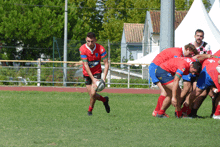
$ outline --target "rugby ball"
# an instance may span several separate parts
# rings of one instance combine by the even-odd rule
[[[96,92],[100,92],[100,91],[104,90],[105,86],[105,82],[101,79],[99,79],[96,83],[97,88],[95,90]]]

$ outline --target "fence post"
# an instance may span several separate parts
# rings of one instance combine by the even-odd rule
[[[108,87],[110,87],[111,79],[111,67],[110,54],[110,42],[108,38],[108,58],[109,64],[109,68],[108,72],[109,70],[108,83]]]
[[[54,57],[55,51],[54,53],[55,49],[55,45],[56,37],[53,37],[53,61],[54,61]],[[52,76],[53,85],[54,87],[54,62],[53,63],[53,78]]]
[[[41,60],[42,59],[38,58],[38,63],[37,76],[37,82],[38,80],[37,86],[40,86],[41,78],[40,79],[41,75]]]
[[[130,88],[130,65],[128,65],[128,88]]]
[[[111,79],[111,61],[109,59],[109,70],[108,71],[109,73],[108,76],[109,74],[108,79],[108,87],[110,87]]]

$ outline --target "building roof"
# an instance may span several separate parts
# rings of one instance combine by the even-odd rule
[[[143,34],[144,24],[136,23],[124,23],[124,30],[125,34],[126,42],[133,43],[138,43],[142,42]]]
[[[160,11],[150,11],[151,20],[153,29],[153,33],[158,34],[160,33]],[[175,29],[177,28],[182,21],[185,16],[186,16],[187,12],[188,11],[175,11]]]
[[[142,42],[143,36],[144,24],[138,23],[124,23],[124,30],[125,34],[126,42],[133,43],[138,43]],[[159,34],[160,32],[160,11],[150,11],[151,20],[153,29],[153,33],[155,34]],[[175,29],[177,28],[187,13],[187,11],[175,11]]]

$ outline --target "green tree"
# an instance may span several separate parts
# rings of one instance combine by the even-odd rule
[[[69,4],[74,4],[77,8],[76,7],[76,12],[75,14],[77,18],[76,23],[77,21],[76,25],[72,26],[71,30],[70,30],[73,34],[71,37],[72,40],[82,40],[84,41],[88,32],[92,32],[91,31],[95,33],[97,37],[99,36],[99,32],[102,28],[102,18],[101,11],[102,10],[98,9],[97,0],[70,0]],[[71,19],[68,20],[71,21]],[[71,7],[70,9],[72,9]]]
[[[1,41],[5,47],[1,51],[6,53],[4,59],[36,60],[38,58],[43,54],[52,57],[53,37],[64,38],[64,26],[65,2],[62,0],[53,0],[55,1],[47,0],[42,1],[40,0],[31,1],[25,0],[17,2],[16,0],[11,0],[7,1],[0,1],[0,10],[1,14],[0,23],[0,29]],[[96,1],[92,0],[68,0],[68,40],[74,40],[79,42],[73,46],[81,46],[80,41],[84,41],[86,34],[90,31],[96,32],[97,37],[99,32],[102,27],[102,16],[99,9],[96,9]],[[73,58],[69,60],[78,59],[73,57],[79,56],[78,50],[72,50],[68,50],[68,55]],[[14,47],[19,47],[23,49],[19,50]]]
[[[31,1],[25,0],[17,2],[16,0],[10,0],[8,1],[0,1],[0,17],[0,29],[1,41],[3,45],[2,52],[6,53],[3,59],[12,59],[31,60],[35,60],[41,56],[41,54],[52,56],[53,36],[60,38],[63,38],[64,34],[64,0],[53,0],[55,1],[48,0],[40,1],[42,0]],[[74,31],[77,25],[79,26],[80,21],[77,15],[77,9],[75,3],[68,3],[68,38],[73,38],[73,33],[75,36],[80,36],[80,34],[75,34]],[[19,50],[14,47],[20,47],[24,49]]]
[[[1,15],[0,22],[0,28],[1,40],[3,44],[8,47],[4,50],[7,54],[7,58],[12,59],[19,55],[19,59],[30,60],[39,58],[42,53],[46,54],[50,54],[51,50],[46,49],[52,47],[52,37],[57,36],[61,37],[61,34],[63,34],[63,25],[64,15],[63,17],[64,7],[48,7],[51,6],[63,6],[63,1],[59,0],[52,2],[48,0],[44,1],[31,1],[25,0],[17,2],[16,0],[11,0],[7,1],[1,1],[1,7],[0,11]],[[24,49],[17,52],[15,46],[19,46]],[[35,48],[47,48],[43,50],[37,49],[32,49]]]

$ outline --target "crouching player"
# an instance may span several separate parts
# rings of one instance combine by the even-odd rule
[[[103,46],[100,45],[96,43],[96,38],[94,33],[93,32],[89,32],[87,35],[86,40],[86,44],[82,45],[79,50],[80,52],[81,58],[83,62],[83,73],[85,80],[86,87],[88,92],[90,96],[90,103],[88,111],[88,115],[90,116],[92,115],[92,111],[94,107],[96,100],[102,101],[105,107],[107,113],[110,113],[110,108],[108,103],[109,99],[108,97],[103,97],[100,95],[96,93],[95,88],[97,87],[96,84],[97,80],[102,78],[101,77],[102,70],[101,67],[101,60],[102,58],[105,66],[103,81],[105,81],[108,71],[109,66],[108,61],[107,54]]]
[[[167,94],[167,96],[164,101],[156,117],[162,118],[166,118],[165,112],[168,107],[169,107],[171,103],[175,108],[176,113],[177,111],[177,118],[182,117],[181,105],[180,96],[181,90],[179,86],[179,82],[182,76],[182,75],[186,75],[190,73],[195,74],[195,73],[199,73],[201,70],[201,63],[191,58],[183,57],[179,57],[181,58],[173,58],[163,63],[159,66],[157,67],[156,72],[156,76],[159,80],[165,90]]]
[[[161,93],[158,99],[157,105],[152,114],[155,118],[157,114],[161,107],[163,102],[167,95],[167,94],[160,82],[157,78],[155,74],[155,71],[158,66],[168,60],[172,58],[183,57],[192,57],[192,55],[197,55],[198,53],[198,52],[194,45],[190,44],[188,44],[183,47],[178,47],[168,48],[164,50],[156,56],[152,62],[149,67],[149,73],[153,83],[159,87],[161,91]],[[165,115],[168,117],[169,117],[166,113]]]
[[[191,113],[192,106],[193,102],[197,96],[199,96],[205,89],[213,87],[216,87],[215,92],[216,93],[220,92],[220,85],[218,81],[219,74],[216,68],[219,64],[218,65],[219,58],[213,58],[211,59],[206,59],[203,63],[202,70],[199,77],[197,82],[197,86],[196,88],[191,94],[189,98],[189,100],[185,101],[185,105],[187,108],[185,113],[187,114],[187,115]],[[215,112],[213,116],[214,119],[220,119],[220,100],[219,96],[216,100],[216,107]]]

